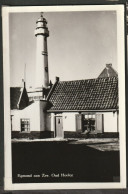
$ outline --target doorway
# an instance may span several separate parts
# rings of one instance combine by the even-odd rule
[[[55,119],[55,127],[56,125],[55,130],[55,137],[59,138],[63,138],[64,135],[63,130],[63,120],[62,116],[56,116]]]

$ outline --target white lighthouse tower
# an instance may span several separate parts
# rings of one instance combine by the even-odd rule
[[[35,81],[34,88],[29,89],[28,93],[29,99],[30,101],[34,100],[45,100],[50,88],[49,84],[49,80],[48,63],[48,59],[47,42],[47,37],[49,37],[49,32],[47,26],[47,22],[45,18],[44,19],[43,14],[42,12],[39,18],[36,22],[35,37],[36,35],[36,56],[35,73]]]
[[[41,15],[37,21],[36,22],[36,28],[35,32],[36,40],[36,56],[35,73],[35,82],[34,87],[29,88],[28,94],[30,102],[32,100],[44,100],[47,95],[50,88],[49,87],[49,81],[48,64],[48,60],[47,43],[47,37],[49,36],[49,32],[47,26],[47,22],[45,18],[43,17],[43,13],[41,13]]]
[[[50,89],[49,79],[48,66],[48,61],[47,42],[47,37],[49,36],[49,32],[47,26],[47,22],[42,13],[41,14],[41,15],[37,21],[36,22],[36,28],[35,32],[36,40],[36,55],[35,74],[35,86],[30,88],[29,93],[28,91],[29,101],[32,102],[30,108],[32,107],[34,108],[30,111],[32,112],[34,109],[34,114],[36,114],[36,126],[34,130],[42,132],[48,131],[50,130],[50,126],[49,121],[50,117],[48,115],[46,111],[46,107],[50,104],[49,103],[46,98],[48,93]]]
[[[41,90],[43,88],[47,88],[49,84],[49,80],[48,65],[48,59],[47,42],[47,37],[49,36],[49,32],[47,26],[47,22],[45,18],[44,19],[42,12],[40,17],[36,22],[36,27],[35,34],[37,43],[36,52],[36,74],[35,87],[37,90]]]

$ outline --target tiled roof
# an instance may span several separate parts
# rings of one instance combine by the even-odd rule
[[[70,81],[60,81],[56,86],[53,92],[50,97],[49,101],[52,103],[52,108],[51,106],[50,111],[73,110],[98,110],[117,109],[118,107],[118,79],[117,77],[113,77],[107,78],[109,77],[105,78],[101,78],[84,80]]]
[[[10,96],[11,110],[14,109],[18,109],[18,107],[17,107],[20,97],[21,94],[23,90],[23,88],[19,87],[11,87],[10,90]]]

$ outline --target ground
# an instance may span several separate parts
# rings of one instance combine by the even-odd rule
[[[29,183],[36,182],[116,182],[120,181],[119,146],[119,142],[117,138],[96,139],[66,139],[62,140],[58,139],[32,140],[20,140],[12,139],[12,162],[13,182],[15,183],[24,182],[22,183],[31,182]]]

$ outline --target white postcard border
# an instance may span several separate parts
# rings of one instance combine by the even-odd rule
[[[2,21],[3,43],[3,65],[4,87],[4,141],[5,169],[5,184],[4,186],[5,190],[29,190],[62,189],[92,189],[115,188],[126,188],[126,127],[125,122],[126,124],[125,107],[125,47],[124,24],[124,5],[94,5],[89,6],[89,5],[85,6],[38,6],[30,7],[32,6],[20,7],[9,7],[3,6],[2,11]],[[117,12],[117,36],[118,40],[117,41],[118,62],[119,84],[119,108],[120,114],[119,118],[120,140],[120,173],[121,181],[118,183],[60,183],[28,183],[12,184],[12,173],[11,150],[11,137],[10,114],[10,75],[9,52],[9,13],[15,12],[40,12],[44,11],[46,12],[50,11],[54,12],[67,11],[109,11],[112,10]]]

